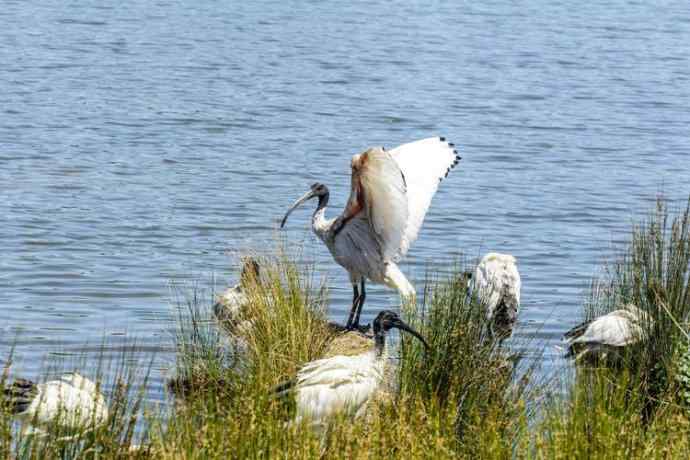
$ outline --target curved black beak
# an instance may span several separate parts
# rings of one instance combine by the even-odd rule
[[[306,193],[295,202],[288,210],[282,219],[280,227],[283,228],[286,222],[288,217],[292,212],[295,209],[310,199],[316,196],[315,192],[310,190],[310,191]]]
[[[426,341],[419,332],[418,332],[402,320],[399,319],[393,322],[392,326],[401,330],[408,332],[422,342],[422,343],[427,351],[431,348]]]

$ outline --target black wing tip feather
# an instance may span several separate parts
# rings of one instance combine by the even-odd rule
[[[9,406],[12,414],[20,414],[26,411],[39,392],[35,383],[26,379],[17,379],[9,386],[3,389],[4,396],[6,397],[10,404]]]
[[[283,397],[296,385],[296,379],[293,379],[282,382],[271,389],[271,393],[273,396],[278,398]]]
[[[455,156],[454,160],[451,165],[447,169],[445,175],[439,179],[439,183],[445,178],[446,178],[452,169],[454,169],[462,158],[459,155],[454,143],[447,142],[445,137],[441,136],[439,138],[440,142],[445,142],[450,149],[452,149]]]
[[[575,347],[571,345],[572,346],[569,346],[565,355],[562,356],[566,359],[573,358],[576,356]]]
[[[579,324],[567,331],[564,335],[565,339],[576,338],[580,336],[583,335],[587,328],[592,322],[591,320],[589,321],[585,321]]]

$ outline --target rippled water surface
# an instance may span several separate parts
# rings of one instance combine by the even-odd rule
[[[371,145],[390,146],[439,133],[459,145],[463,160],[441,187],[403,270],[420,285],[428,266],[450,266],[462,253],[473,258],[490,249],[516,255],[524,281],[519,335],[538,333],[550,364],[559,363],[553,345],[579,318],[584,289],[598,264],[613,253],[612,242],[623,240],[632,220],[648,210],[660,190],[677,206],[690,194],[690,11],[686,2],[600,2],[606,5],[584,7],[567,2],[378,2],[56,1],[4,1],[0,14],[0,359],[5,360],[14,346],[14,367],[35,378],[50,355],[80,354],[105,342],[113,353],[135,342],[155,354],[154,378],[158,383],[170,367],[171,281],[236,279],[233,253],[274,244],[277,222],[289,204],[317,179],[331,186],[332,214],[340,212],[349,191],[349,157]],[[309,211],[305,209],[292,216],[286,238],[301,245],[331,282],[333,315],[342,319],[352,297],[346,274],[307,230]],[[365,321],[380,308],[395,305],[398,297],[385,288],[370,286]]]

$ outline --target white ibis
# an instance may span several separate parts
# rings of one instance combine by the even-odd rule
[[[96,427],[105,423],[108,417],[108,408],[103,395],[99,392],[95,383],[77,373],[64,374],[59,379],[37,384],[25,379],[16,380],[4,390],[5,396],[9,402],[9,406],[13,415],[24,423],[30,425],[32,429],[26,432],[38,434],[46,432],[42,429],[58,426],[68,430],[77,430]]]
[[[216,302],[213,306],[213,312],[217,320],[230,332],[234,334],[245,331],[252,326],[251,320],[247,318],[244,310],[248,302],[246,292],[247,283],[260,281],[260,271],[258,262],[252,258],[246,258],[243,262],[242,270],[238,284],[233,287],[229,288],[218,297]]]
[[[609,353],[619,351],[628,346],[645,339],[647,335],[646,331],[652,326],[652,320],[648,314],[632,304],[626,304],[621,308],[589,321],[584,322],[567,331],[564,336],[569,346],[566,357],[574,357],[576,362],[586,359],[606,358]]]
[[[367,403],[381,388],[384,378],[388,354],[386,342],[386,334],[393,327],[410,333],[418,339],[428,348],[428,345],[421,335],[400,319],[396,312],[385,310],[378,314],[373,323],[374,336],[368,349],[354,355],[338,355],[310,362],[301,367],[294,380],[283,384],[276,388],[276,392],[282,395],[294,392],[297,405],[296,423],[307,418],[317,425],[322,423],[335,414],[343,412],[357,417],[363,413]]]
[[[485,305],[487,318],[492,328],[500,336],[509,335],[513,325],[517,320],[518,310],[520,301],[521,281],[517,266],[516,260],[512,255],[490,252],[483,257],[475,270],[472,284],[480,301]]]
[[[396,264],[408,251],[411,245],[416,239],[428,208],[439,184],[460,159],[452,143],[446,142],[445,138],[434,137],[402,145],[391,150],[386,150],[382,147],[372,148],[352,157],[351,194],[348,202],[341,215],[333,219],[325,219],[325,212],[329,199],[329,190],[326,185],[314,183],[310,190],[294,203],[285,215],[281,223],[282,228],[293,210],[309,199],[318,198],[318,204],[312,218],[312,230],[326,245],[337,263],[348,271],[354,294],[352,306],[347,324],[348,329],[358,328],[360,314],[366,297],[365,280],[386,285],[397,290],[403,299],[414,298],[415,290]]]

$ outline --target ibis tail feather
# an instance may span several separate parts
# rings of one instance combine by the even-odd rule
[[[16,415],[25,412],[36,397],[38,393],[38,389],[35,383],[26,379],[17,379],[10,385],[3,390],[4,396],[9,402],[9,408],[12,414]]]
[[[272,388],[271,393],[275,397],[284,397],[296,384],[296,379],[292,379],[281,383]]]

